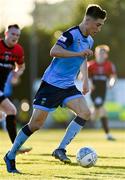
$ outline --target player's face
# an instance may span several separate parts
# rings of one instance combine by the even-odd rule
[[[104,24],[104,20],[102,19],[96,19],[90,18],[90,20],[88,22],[87,31],[89,35],[93,36],[97,34],[97,33],[101,31],[101,29]]]
[[[108,59],[108,52],[106,50],[102,49],[97,49],[95,52],[95,56],[96,60],[98,63],[102,63]]]
[[[21,31],[20,33],[20,29],[15,28],[11,28],[7,31],[9,32],[6,32],[5,38],[9,46],[13,46],[18,42],[20,35]]]

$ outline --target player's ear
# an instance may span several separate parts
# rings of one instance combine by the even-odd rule
[[[89,26],[91,22],[92,18],[89,16],[87,16],[86,19],[86,25]]]
[[[5,31],[4,34],[6,37],[8,35],[8,31]]]

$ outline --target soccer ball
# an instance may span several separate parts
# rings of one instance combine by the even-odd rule
[[[93,148],[89,147],[84,147],[80,149],[79,149],[76,155],[76,159],[79,165],[86,168],[89,168],[95,165],[97,160],[97,154],[95,150]]]

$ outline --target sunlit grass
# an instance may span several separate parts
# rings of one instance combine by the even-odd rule
[[[7,152],[11,145],[6,132],[0,132],[0,180],[59,180],[63,179],[82,180],[114,180],[125,179],[125,131],[113,131],[113,133],[118,140],[115,142],[110,142],[105,140],[104,135],[102,131],[94,130],[83,130],[69,146],[67,152],[72,161],[72,165],[65,165],[57,160],[54,159],[51,155],[52,152],[57,146],[65,131],[59,130],[44,130],[34,134],[31,138],[27,141],[26,146],[32,146],[33,150],[29,154],[25,155],[17,155],[17,167],[23,174],[20,175],[16,174],[11,174],[7,173],[3,159],[5,152]],[[75,157],[76,151],[83,146],[91,146],[96,150],[99,157],[96,166],[92,168],[87,169],[81,167],[77,165]]]

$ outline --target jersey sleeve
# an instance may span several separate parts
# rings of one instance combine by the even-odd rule
[[[116,68],[114,64],[112,63],[110,63],[110,74],[116,74]]]
[[[19,50],[19,54],[17,64],[21,65],[22,64],[24,63],[24,51],[22,47],[20,47]]]
[[[56,44],[59,45],[64,48],[68,48],[73,42],[73,38],[72,34],[68,31],[67,31],[63,33],[59,38]]]

